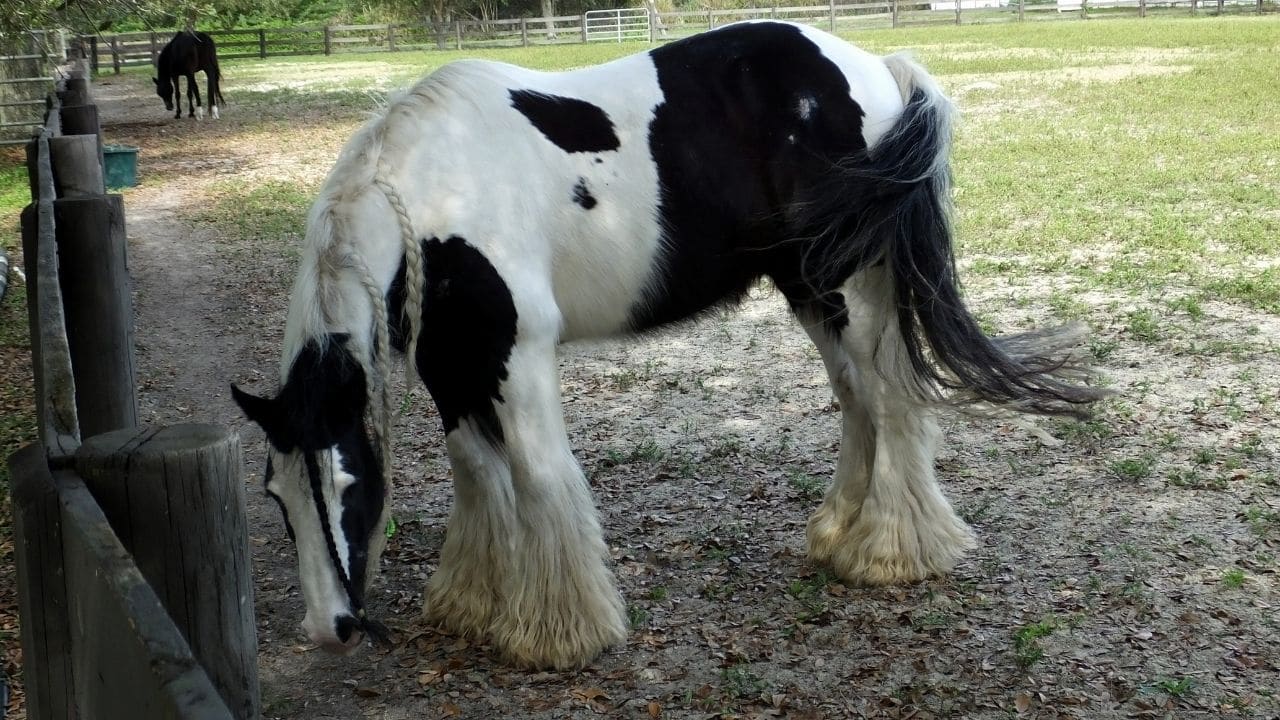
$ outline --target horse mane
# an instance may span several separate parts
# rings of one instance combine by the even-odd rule
[[[380,454],[388,492],[391,486],[391,453],[390,440],[392,419],[390,322],[398,322],[409,326],[405,357],[406,380],[417,375],[414,360],[421,327],[425,267],[421,246],[414,232],[411,216],[392,180],[395,160],[416,136],[409,127],[425,107],[441,100],[441,73],[436,72],[407,91],[392,96],[382,111],[357,132],[342,150],[307,217],[302,259],[292,294],[281,364],[281,378],[285,378],[304,347],[313,342],[323,354],[331,334],[329,326],[342,304],[342,273],[352,273],[358,280],[372,312],[372,338],[352,332],[348,348],[367,376],[367,411]],[[395,213],[406,258],[405,301],[401,317],[390,318],[385,288],[372,273],[364,256],[344,231],[341,205],[371,187],[377,187]]]

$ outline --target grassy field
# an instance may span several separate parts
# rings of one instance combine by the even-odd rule
[[[985,462],[1008,465],[1009,483],[1055,474],[1054,462],[1079,464],[1088,475],[1068,479],[1103,495],[1123,487],[1125,502],[1151,503],[1162,511],[1147,516],[1127,507],[1111,527],[1098,527],[1085,490],[1055,484],[1029,501],[1073,517],[1099,548],[1093,569],[1067,566],[1028,595],[1024,616],[975,663],[1010,667],[1004,681],[1038,707],[1047,690],[1027,679],[1054,675],[1068,685],[1069,651],[1075,646],[1106,647],[1107,623],[1124,625],[1134,647],[1192,621],[1171,617],[1163,603],[1168,592],[1192,593],[1205,615],[1238,619],[1218,630],[1226,638],[1243,625],[1275,639],[1280,516],[1276,468],[1277,340],[1280,321],[1280,16],[943,26],[864,32],[849,39],[877,53],[910,47],[951,93],[963,113],[955,154],[959,259],[970,296],[990,329],[1009,330],[1064,320],[1083,320],[1095,331],[1090,351],[1120,392],[1093,420],[1047,425],[1066,445],[1052,461],[994,445],[982,451]],[[206,141],[214,156],[253,157],[239,148],[258,147],[267,156],[287,137],[289,159],[227,169],[204,181],[178,218],[225,240],[224,253],[290,256],[309,197],[342,140],[397,87],[458,56],[482,56],[545,69],[585,66],[642,49],[643,45],[565,46],[470,53],[414,53],[225,62],[229,117],[240,118]],[[1197,655],[1179,668],[1172,650],[1127,672],[1113,708],[1086,703],[1066,717],[1117,717],[1166,712],[1175,717],[1277,716],[1277,683],[1225,681]],[[32,438],[22,283],[16,283],[0,310],[0,449],[6,454]],[[787,686],[766,663],[726,662],[708,693],[660,699],[666,708],[750,715]],[[974,591],[963,579],[937,590],[951,605],[931,599],[905,621],[907,629],[937,639],[964,617],[980,617],[1009,602],[998,590]],[[784,591],[798,628],[848,602],[848,591],[821,574],[792,582]],[[645,434],[636,444],[610,447],[598,469],[640,466],[680,475],[697,462]],[[921,678],[887,693],[897,710],[972,717],[953,688]],[[15,255],[17,212],[28,198],[18,155],[0,155],[0,242]],[[146,131],[147,184],[180,182],[190,138]],[[980,486],[958,504],[971,524],[998,527],[1000,495]],[[627,594],[638,628],[669,606],[669,584]],[[1268,676],[1262,656],[1278,647],[1233,643],[1234,672],[1245,679]],[[0,464],[0,588],[11,575],[7,523],[7,471]],[[820,473],[793,468],[782,484],[809,503],[823,491]],[[658,382],[658,373],[648,365],[607,375],[616,393]],[[987,579],[1017,572],[998,569],[998,557],[1018,554],[1019,548],[995,547],[972,572]],[[734,456],[746,441],[717,439],[711,457]],[[281,716],[301,700],[277,680]],[[715,378],[689,377],[682,381],[714,396]],[[731,531],[708,543],[706,555],[725,554]],[[1036,546],[1038,525],[1008,535]],[[966,465],[952,457],[949,473],[973,482]],[[731,591],[702,586],[707,603]],[[135,70],[116,83],[150,84]],[[1001,707],[1011,714],[1023,706],[1020,694]],[[15,638],[0,628],[0,645],[10,648]],[[1045,597],[1080,599],[1076,605],[1044,601]],[[1212,511],[1218,522],[1198,524]]]

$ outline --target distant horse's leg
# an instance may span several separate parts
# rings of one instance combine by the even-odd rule
[[[205,119],[205,106],[200,103],[200,85],[196,85],[196,72],[189,72],[187,75],[187,110],[189,114],[195,115],[197,120]],[[191,99],[195,96],[195,100]]]
[[[173,94],[175,109],[175,119],[179,119],[182,117],[181,106],[181,99],[180,76],[175,73],[172,77]]]
[[[438,368],[424,367],[423,375],[444,417],[456,407],[470,408],[446,437],[454,472],[456,496],[438,570],[430,582],[423,610],[427,619],[463,633],[487,635],[508,659],[525,666],[566,668],[583,666],[607,646],[624,641],[626,630],[622,603],[607,563],[607,551],[587,482],[569,447],[560,407],[556,348],[560,318],[550,291],[529,291],[530,282],[514,284],[524,289],[512,298],[502,277],[475,251],[451,240],[427,257],[426,268],[466,268],[465,274],[450,278],[445,270],[435,272],[428,285],[423,337],[430,337],[432,354],[463,353],[438,362],[451,363],[456,377],[440,376]],[[511,313],[488,307],[505,296],[511,297]],[[481,376],[496,366],[500,380],[489,386]],[[459,392],[471,382],[483,392]],[[428,316],[434,306],[441,316],[438,324]]]
[[[207,96],[209,100],[210,115],[212,119],[219,120],[218,95],[218,72],[214,69],[205,69],[207,85]]]
[[[821,353],[842,410],[843,432],[835,479],[819,509],[810,518],[807,531],[809,555],[814,561],[830,565],[840,577],[858,583],[874,585],[909,582],[949,571],[963,553],[974,545],[972,533],[951,507],[936,483],[934,457],[939,434],[933,408],[912,397],[907,386],[909,369],[898,328],[893,294],[880,267],[858,273],[843,287],[848,323],[844,327],[801,317]]]

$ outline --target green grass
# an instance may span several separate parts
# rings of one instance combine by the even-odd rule
[[[1038,622],[1024,626],[1016,630],[1013,635],[1014,657],[1018,667],[1024,670],[1028,669],[1043,658],[1044,650],[1039,640],[1052,634],[1058,627],[1057,621],[1052,618],[1047,618]]]

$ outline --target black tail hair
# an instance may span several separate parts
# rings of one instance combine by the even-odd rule
[[[909,100],[894,127],[867,153],[841,163],[804,205],[802,223],[822,229],[813,235],[806,265],[820,288],[831,289],[857,269],[883,262],[891,279],[900,334],[913,376],[914,390],[926,400],[959,404],[988,403],[1036,414],[1085,415],[1086,405],[1110,394],[1104,390],[1078,383],[1093,373],[1072,359],[1069,349],[1084,334],[1079,326],[1067,326],[997,338],[988,337],[965,306],[958,282],[952,245],[950,151],[952,106],[918,65],[895,56],[887,60]]]

